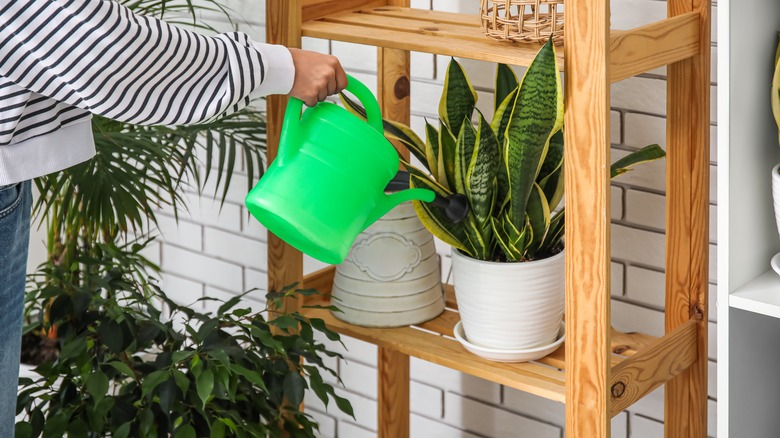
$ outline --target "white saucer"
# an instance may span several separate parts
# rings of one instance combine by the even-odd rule
[[[779,275],[780,275],[780,253],[776,254],[772,258],[770,263],[773,270]]]
[[[563,342],[565,338],[565,323],[561,322],[559,334],[559,338],[551,344],[530,349],[511,350],[507,350],[483,347],[473,344],[466,340],[461,321],[454,326],[454,334],[457,340],[469,351],[476,355],[489,360],[499,362],[524,362],[539,359],[555,351]]]

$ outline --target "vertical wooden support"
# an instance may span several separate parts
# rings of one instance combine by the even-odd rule
[[[665,436],[671,438],[701,438],[707,436],[707,334],[709,178],[710,82],[710,0],[668,0],[669,16],[695,11],[700,13],[699,54],[691,58],[668,67],[667,196],[666,332],[671,331],[690,319],[698,320],[697,349],[697,360],[691,367],[665,385]]]
[[[566,244],[566,337],[577,342],[566,342],[566,433],[570,438],[606,438],[610,436],[610,315],[610,180],[609,176],[610,152],[610,108],[609,31],[610,17],[609,0],[571,0],[566,4],[565,61],[565,158],[566,174],[565,187],[567,199],[566,226]]]
[[[378,416],[379,438],[408,438],[410,434],[409,411],[410,398],[410,360],[408,355],[386,348],[378,347]],[[384,48],[378,48],[378,67],[377,72],[378,98],[382,111],[383,117],[406,124],[410,123],[410,56],[409,51]],[[389,0],[388,5],[409,7],[409,0]],[[396,147],[408,160],[409,152],[398,143]]]
[[[408,355],[386,348],[378,347],[378,438],[408,438],[410,434],[410,404],[409,393],[410,371],[410,359]]]
[[[270,43],[299,48],[301,44],[301,0],[266,0],[267,28],[266,40]],[[278,290],[287,285],[297,282],[301,282],[303,277],[303,263],[301,253],[285,243],[277,237],[269,233],[268,238],[268,290]],[[270,163],[276,156],[279,142],[280,130],[288,97],[275,95],[267,97],[267,156]],[[300,304],[297,300],[290,300],[284,304],[284,311],[296,311]]]

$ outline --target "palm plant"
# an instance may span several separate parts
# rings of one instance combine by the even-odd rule
[[[352,413],[348,401],[337,397],[332,387],[322,381],[319,370],[334,373],[323,364],[321,355],[335,355],[312,337],[317,330],[333,340],[339,340],[320,320],[309,320],[297,314],[278,315],[272,320],[241,307],[238,297],[221,306],[216,317],[199,313],[170,301],[153,278],[160,269],[143,256],[143,249],[155,238],[149,237],[161,208],[168,207],[174,212],[185,207],[182,192],[186,186],[201,191],[209,178],[216,178],[217,194],[223,203],[239,164],[243,163],[248,191],[263,172],[266,141],[265,113],[250,106],[223,118],[199,125],[175,127],[133,125],[95,116],[92,121],[97,155],[89,161],[35,181],[40,194],[33,213],[47,228],[48,257],[28,283],[26,337],[32,334],[56,340],[60,356],[38,366],[39,380],[24,380],[17,411],[27,413],[27,420],[17,424],[17,436],[161,436],[313,436],[317,424],[299,409],[304,389],[311,388],[326,404],[333,398],[341,410]],[[211,29],[197,20],[199,12],[229,12],[215,0],[119,0],[137,13],[154,15],[169,22]],[[291,288],[270,294],[268,303],[300,292]],[[165,304],[172,316],[166,323],[158,306]],[[178,314],[182,327],[172,323]]]
[[[405,161],[413,186],[429,189],[444,197],[457,193],[467,196],[471,209],[465,221],[454,223],[440,206],[415,201],[414,206],[424,225],[437,237],[475,259],[498,261],[525,261],[546,258],[562,250],[564,233],[564,208],[560,205],[564,197],[563,134],[563,103],[560,74],[558,69],[554,44],[550,41],[540,49],[521,81],[507,65],[498,65],[495,83],[494,117],[489,122],[476,107],[477,94],[461,66],[454,59],[449,63],[439,108],[439,129],[426,122],[424,141],[407,126],[391,121],[385,121],[386,136],[402,143],[423,166],[424,171]],[[652,145],[632,153],[615,163],[611,169],[613,177],[625,172],[633,165],[663,157],[666,153],[657,145]],[[344,104],[361,116],[364,111],[354,102],[343,96]]]

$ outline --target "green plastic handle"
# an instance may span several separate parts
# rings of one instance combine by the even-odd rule
[[[281,165],[297,153],[299,148],[303,143],[300,138],[301,132],[300,122],[304,101],[290,96],[285,112],[282,127],[277,159]],[[366,111],[367,119],[367,123],[379,133],[384,135],[383,121],[380,108],[378,103],[372,92],[362,83],[350,75],[347,75],[348,83],[346,90],[352,93],[363,105]]]

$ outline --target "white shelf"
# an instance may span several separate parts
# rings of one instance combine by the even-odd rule
[[[776,318],[780,318],[780,277],[777,273],[770,269],[744,286],[736,290],[729,295],[729,307],[736,308]]]

